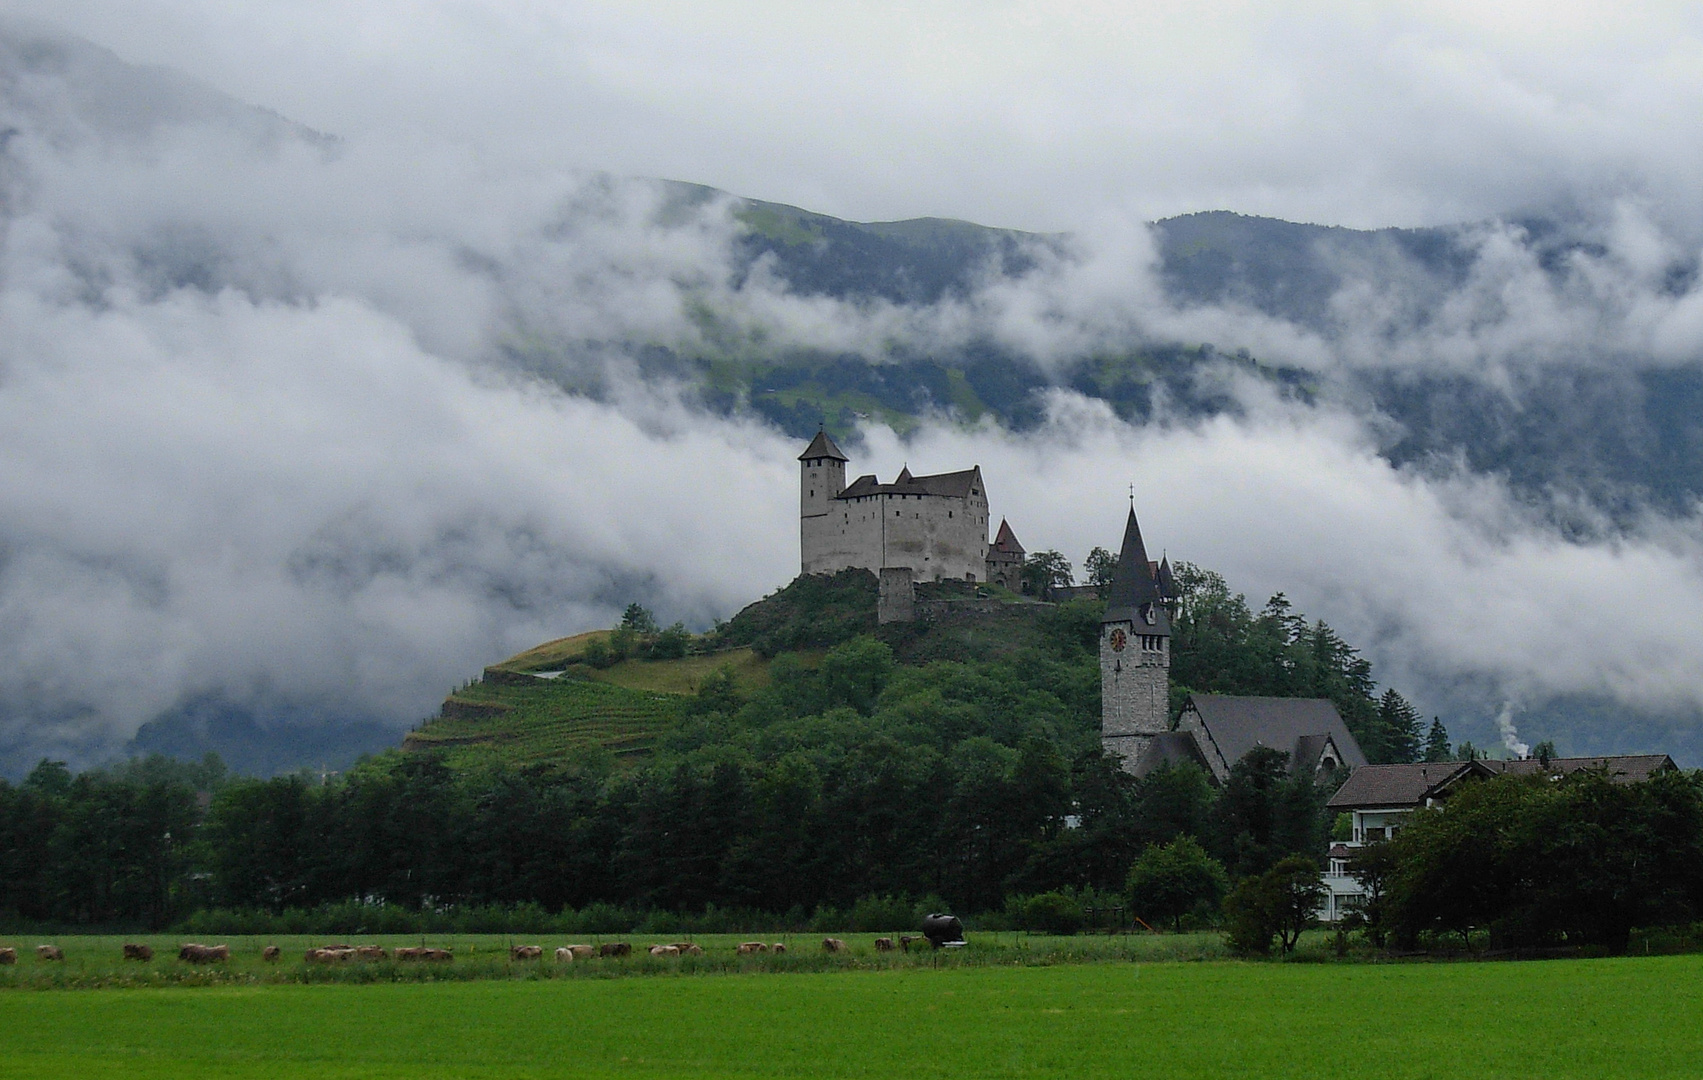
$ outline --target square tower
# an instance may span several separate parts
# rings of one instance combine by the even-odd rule
[[[1169,671],[1171,627],[1132,506],[1128,518],[1121,553],[1110,589],[1100,637],[1100,661],[1102,677],[1102,748],[1119,756],[1126,771],[1135,772],[1154,737],[1169,731]]]

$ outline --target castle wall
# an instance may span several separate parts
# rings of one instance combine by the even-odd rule
[[[884,493],[862,498],[833,500],[824,513],[801,516],[801,565],[803,573],[831,573],[849,567],[862,567],[878,573],[884,567],[908,567],[916,580],[929,581],[947,578],[982,581],[986,579],[987,527],[988,512],[985,494],[964,499],[932,495]],[[809,491],[808,469],[804,491]]]
[[[1143,637],[1132,623],[1121,622],[1103,625],[1100,644],[1100,664],[1102,675],[1102,747],[1119,756],[1126,770],[1133,771],[1153,736],[1169,730],[1169,637]],[[1126,641],[1121,651],[1114,648],[1113,634],[1119,630]],[[1157,644],[1157,648],[1143,648],[1143,640]]]

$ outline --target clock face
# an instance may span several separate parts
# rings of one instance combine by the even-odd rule
[[[1121,628],[1112,630],[1110,638],[1110,644],[1113,651],[1118,653],[1125,650],[1127,643],[1127,635]]]

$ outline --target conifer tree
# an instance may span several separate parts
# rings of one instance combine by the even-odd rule
[[[1427,762],[1438,762],[1450,760],[1452,755],[1447,731],[1439,717],[1435,717],[1425,740],[1423,760]]]

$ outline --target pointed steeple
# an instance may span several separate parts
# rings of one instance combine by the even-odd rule
[[[1006,520],[1003,517],[993,545],[996,550],[1015,553],[1020,555],[1025,553],[1025,550]]]
[[[908,468],[908,463],[902,469],[895,481],[895,486],[911,483],[914,479],[912,474]]]
[[[1102,622],[1129,622],[1135,624],[1138,633],[1169,636],[1169,621],[1146,552],[1133,506],[1129,512],[1120,556],[1107,596],[1107,609]]]
[[[803,461],[819,459],[831,459],[845,462],[850,461],[840,450],[823,427],[813,439],[805,451],[800,455],[798,460]]]
[[[1164,554],[1158,568],[1157,585],[1159,594],[1162,599],[1168,602],[1176,600],[1179,595],[1174,577],[1168,561],[1168,554]]]

